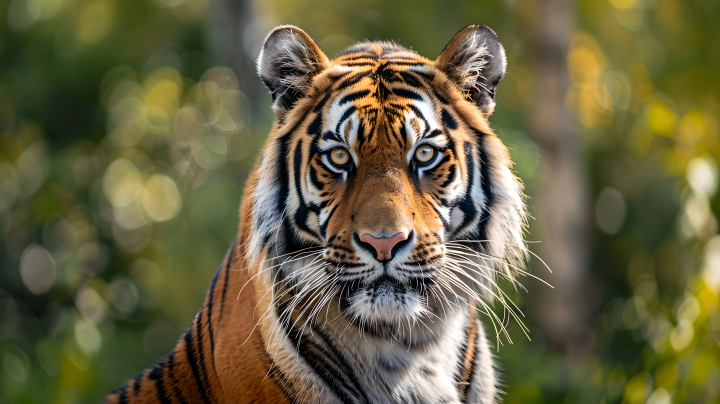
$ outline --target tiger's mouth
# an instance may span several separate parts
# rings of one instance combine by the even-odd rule
[[[387,274],[383,274],[369,283],[364,283],[357,281],[351,281],[341,282],[340,306],[348,314],[350,318],[361,323],[384,324],[388,325],[401,323],[410,318],[417,318],[428,312],[432,294],[432,289],[436,287],[433,276],[400,280]]]
[[[366,292],[375,299],[379,297],[399,297],[406,293],[416,293],[420,295],[427,295],[430,288],[435,285],[433,277],[412,278],[405,282],[399,280],[385,273],[367,285],[357,281],[341,281],[342,291],[340,298],[343,303],[348,302],[359,292]]]

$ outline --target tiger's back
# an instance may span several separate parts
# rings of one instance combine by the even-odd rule
[[[457,34],[435,62],[391,42],[365,42],[349,48],[334,60],[329,60],[306,33],[295,27],[283,25],[269,34],[258,61],[259,75],[270,90],[277,119],[244,192],[239,233],[212,281],[202,307],[172,353],[105,398],[108,403],[325,402],[492,403],[496,397],[495,372],[484,330],[475,313],[475,306],[500,295],[494,280],[500,275],[512,279],[514,264],[523,257],[525,213],[520,182],[513,176],[508,152],[486,122],[494,107],[495,88],[505,72],[505,54],[494,32],[485,26],[469,26]]]

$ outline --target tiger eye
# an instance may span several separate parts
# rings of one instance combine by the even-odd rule
[[[339,147],[332,150],[330,154],[330,157],[333,163],[340,166],[347,164],[350,158],[349,152],[343,148]]]
[[[432,160],[435,155],[436,151],[432,146],[428,145],[421,145],[416,149],[415,154],[415,160],[421,163],[426,163]]]

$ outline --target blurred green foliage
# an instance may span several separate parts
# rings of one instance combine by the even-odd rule
[[[200,306],[210,279],[237,231],[237,210],[243,185],[268,130],[270,116],[251,117],[249,103],[269,104],[269,98],[248,100],[230,68],[216,66],[212,34],[212,3],[203,0],[14,0],[0,4],[0,402],[96,402],[170,350]],[[526,319],[532,340],[525,338],[516,324],[509,327],[514,344],[504,343],[498,351],[509,403],[708,403],[720,400],[720,257],[718,173],[720,154],[720,3],[712,0],[583,0],[576,2],[566,63],[571,82],[565,100],[584,142],[594,227],[590,242],[594,252],[587,288],[593,331],[585,351],[569,359],[547,347],[531,316]],[[531,95],[533,75],[527,57],[529,0],[486,1],[272,0],[255,2],[258,25],[295,24],[306,30],[330,56],[360,39],[393,39],[432,59],[458,29],[472,22],[493,26],[508,51],[509,71],[500,87],[492,127],[511,149],[518,174],[527,183],[530,208],[543,155],[528,134],[528,112],[538,100]],[[533,272],[552,283],[552,275],[534,262]],[[524,310],[526,294],[513,295]],[[528,279],[529,293],[543,284]]]

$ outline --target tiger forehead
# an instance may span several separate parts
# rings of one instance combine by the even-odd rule
[[[409,62],[429,63],[429,60],[419,55],[415,52],[392,42],[364,42],[351,47],[342,52],[333,62],[345,65],[356,66],[363,63],[370,65],[373,61],[380,65],[390,62],[390,63],[403,64]]]

